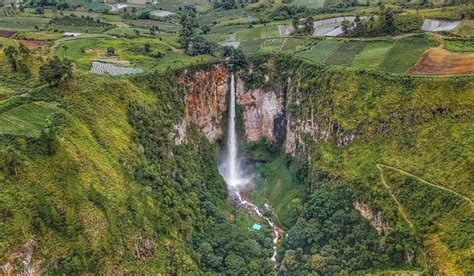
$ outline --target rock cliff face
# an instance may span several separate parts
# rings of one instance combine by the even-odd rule
[[[237,102],[243,108],[243,113],[245,132],[245,137],[246,141],[256,141],[263,137],[267,137],[271,141],[276,143],[277,137],[277,130],[278,118],[284,115],[284,106],[285,104],[283,95],[284,91],[283,90],[267,91],[260,89],[251,89],[246,91],[244,88],[244,82],[239,78],[236,84]]]
[[[186,90],[186,99],[185,116],[179,123],[174,126],[174,138],[177,145],[186,143],[187,129],[189,125],[196,125],[212,143],[223,136],[223,115],[227,108],[227,96],[229,89],[229,71],[222,65],[216,65],[208,69],[205,69],[192,73],[185,72],[179,79],[180,84],[184,86]],[[237,103],[243,109],[244,125],[245,134],[243,138],[247,141],[256,141],[263,137],[267,137],[271,142],[276,142],[277,138],[277,125],[279,121],[284,115],[284,107],[285,105],[283,89],[268,91],[260,89],[255,89],[245,90],[243,80],[237,77],[236,82],[236,95]]]
[[[179,83],[185,87],[186,91],[186,97],[185,116],[181,122],[174,127],[175,133],[175,143],[180,144],[186,142],[186,129],[188,125],[193,124],[199,127],[210,142],[215,142],[218,138],[222,136],[222,116],[226,109],[226,95],[229,89],[228,85],[229,73],[227,69],[224,65],[214,65],[208,69],[203,69],[193,73],[184,72],[179,78]]]
[[[243,109],[244,137],[245,141],[255,141],[265,137],[274,143],[285,138],[284,147],[287,154],[295,155],[297,147],[304,151],[307,143],[303,137],[307,137],[315,142],[328,142],[334,138],[339,147],[344,147],[350,144],[356,137],[355,133],[344,130],[337,122],[320,119],[312,109],[305,118],[297,118],[286,112],[287,105],[292,105],[299,109],[300,102],[298,98],[299,90],[291,88],[292,82],[290,78],[279,85],[270,85],[271,89],[254,88],[246,90],[243,79],[236,77],[236,92],[237,104]],[[215,65],[207,69],[203,69],[193,73],[185,72],[180,77],[178,82],[186,88],[186,99],[185,116],[179,123],[174,126],[175,144],[181,144],[186,142],[186,129],[191,125],[196,125],[210,141],[214,142],[223,136],[223,115],[227,108],[227,96],[229,89],[229,81],[230,73],[224,65]],[[268,74],[264,79],[266,83],[274,81]]]
[[[362,202],[357,201],[355,202],[354,203],[354,208],[359,211],[362,216],[367,219],[372,226],[376,229],[379,234],[383,234],[388,233],[388,232],[391,228],[391,227],[388,223],[384,221],[380,213],[376,213],[372,211],[368,205]]]

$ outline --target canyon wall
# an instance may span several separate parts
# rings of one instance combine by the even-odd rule
[[[211,142],[214,142],[223,135],[222,124],[223,113],[227,110],[226,98],[229,88],[228,86],[229,72],[225,65],[219,64],[206,69],[202,69],[195,72],[184,72],[179,78],[179,84],[185,87],[185,116],[180,123],[174,126],[175,134],[175,144],[183,144],[186,140],[186,128],[191,124],[196,125]]]
[[[185,89],[185,116],[179,123],[174,126],[174,137],[176,145],[186,143],[187,129],[191,124],[197,126],[203,133],[209,141],[214,142],[223,136],[224,114],[227,110],[227,96],[229,89],[229,79],[230,73],[224,65],[214,65],[209,68],[199,70],[193,73],[185,72],[179,77],[179,82]],[[249,89],[245,89],[245,83],[240,77],[236,77],[236,94],[237,104],[242,108],[244,128],[243,139],[248,142],[256,141],[264,137],[273,142],[277,142],[277,131],[278,125],[284,116],[284,109],[285,103],[284,98],[284,89],[267,90],[255,88]]]

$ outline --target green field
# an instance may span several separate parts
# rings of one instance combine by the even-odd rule
[[[47,24],[49,20],[48,18],[36,17],[31,17],[15,16],[13,17],[0,17],[0,30],[24,31],[31,31],[35,29],[35,26],[42,28]]]
[[[347,42],[340,44],[334,52],[330,55],[326,61],[327,64],[334,65],[347,65],[351,63],[357,54],[358,54],[364,49],[365,43],[363,42],[357,41],[355,42]]]
[[[251,28],[249,28],[237,31],[236,34],[238,40],[247,40],[258,39],[271,38],[280,37],[279,30],[278,32],[278,28],[276,25],[272,25],[266,26],[261,25]]]
[[[282,48],[283,44],[284,44],[286,39],[282,38],[274,38],[272,39],[266,39],[261,46],[260,51],[265,52],[280,51]]]
[[[460,25],[452,32],[455,34],[460,36],[469,37],[474,37],[474,20],[465,20],[460,23]]]
[[[423,37],[414,37],[410,38],[407,38],[397,41],[394,46],[390,49],[383,60],[378,69],[382,71],[394,73],[404,73],[421,59],[422,54],[430,47],[430,43],[427,38]]]
[[[295,38],[287,38],[282,48],[283,51],[294,50],[299,46],[303,44],[304,40],[303,39]]]
[[[44,127],[46,127],[48,118],[58,110],[56,103],[42,102],[33,102],[35,103],[25,104],[0,114],[0,135],[6,134],[30,137],[38,137]]]
[[[320,42],[309,50],[298,54],[299,57],[306,59],[318,64],[324,64],[327,58],[332,54],[335,49],[339,46],[340,42],[336,40],[325,40]]]
[[[390,41],[378,41],[374,42],[367,42],[364,48],[354,59],[352,63],[352,66],[363,69],[373,69],[377,68],[384,58],[388,51],[392,48],[394,43]]]
[[[240,47],[244,53],[255,53],[259,50],[261,46],[265,41],[264,39],[255,39],[257,40],[253,40],[241,41]]]
[[[290,3],[293,5],[300,6],[304,6],[312,8],[320,8],[324,6],[325,2],[325,0],[295,0]]]

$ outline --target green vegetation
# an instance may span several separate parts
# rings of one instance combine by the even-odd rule
[[[16,6],[0,6],[0,208],[0,267],[13,267],[11,274],[24,274],[27,269],[46,274],[226,274],[235,275],[302,274],[374,274],[406,272],[425,274],[473,274],[472,166],[474,91],[473,76],[411,77],[407,73],[429,47],[439,46],[455,52],[472,52],[472,6],[452,3],[439,7],[421,0],[402,3],[392,0],[311,0],[240,2],[228,0],[164,0],[143,7],[135,5],[109,13],[112,4],[78,0],[53,2],[35,0]],[[267,139],[242,144],[243,155],[255,170],[255,187],[243,196],[258,205],[284,232],[278,247],[276,270],[271,259],[273,253],[272,232],[266,220],[230,205],[224,181],[215,164],[224,137],[211,144],[194,121],[203,114],[225,127],[225,113],[220,106],[221,87],[228,75],[227,69],[235,70],[245,89],[258,88],[257,94],[272,90],[286,106],[276,118],[275,143]],[[357,15],[370,18],[344,27],[348,37],[310,38],[314,20]],[[96,75],[89,71],[93,61],[143,68],[142,74],[123,76]],[[461,25],[451,33],[419,34],[422,18],[462,20]],[[277,25],[304,25],[287,37],[281,37]],[[165,19],[150,18],[151,11],[170,10],[177,14]],[[213,74],[222,78],[214,84],[207,73],[216,63],[223,66]],[[184,121],[186,143],[177,143],[175,135],[182,133]],[[243,134],[243,112],[238,108],[239,133]],[[224,42],[240,42],[240,48],[223,47]],[[83,33],[77,37],[62,37],[64,31]],[[253,222],[263,225],[261,232],[250,230]],[[204,109],[190,110],[202,100]],[[208,87],[211,97],[199,99]],[[270,203],[271,210],[264,209],[263,203]]]
[[[382,61],[394,44],[392,41],[377,41],[375,42],[366,43],[363,49],[354,59],[351,65],[354,67],[364,69],[376,69]]]
[[[0,114],[0,135],[10,135],[23,136],[31,138],[38,138],[43,130],[48,124],[53,115],[58,111],[57,104],[53,102],[44,102],[40,101],[35,103],[24,104],[18,107],[9,110]]]
[[[298,187],[296,178],[289,168],[289,159],[282,157],[275,158],[274,156],[268,163],[259,164],[256,168],[259,174],[256,179],[256,186],[252,193],[252,197],[261,200],[265,200],[262,202],[256,202],[261,206],[266,202],[270,203],[270,205],[274,207],[273,218],[283,226],[290,226],[295,223],[294,219],[302,207],[300,199],[302,196],[302,187]]]
[[[309,50],[298,54],[299,57],[306,59],[313,62],[317,64],[323,64],[325,63],[327,58],[333,53],[338,46],[339,46],[340,42],[336,40],[324,40],[319,42],[313,47]]]
[[[428,39],[424,37],[414,37],[412,38],[408,38],[397,41],[394,45],[388,52],[380,65],[378,69],[382,71],[396,73],[404,73],[421,59],[421,55],[423,54],[425,50],[432,45]]]
[[[364,49],[365,43],[363,42],[347,42],[339,45],[335,51],[327,58],[326,63],[326,64],[339,65],[347,65],[351,64],[356,55],[357,55]]]

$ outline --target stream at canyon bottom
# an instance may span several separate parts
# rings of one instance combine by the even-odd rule
[[[253,215],[265,219],[271,228],[273,236],[273,250],[272,261],[276,262],[277,246],[281,230],[274,223],[270,217],[265,216],[258,206],[244,199],[242,193],[243,189],[253,180],[243,175],[238,157],[238,146],[236,130],[236,117],[235,106],[236,102],[235,81],[234,74],[231,75],[230,94],[230,99],[228,117],[228,132],[226,148],[226,155],[220,167],[220,171],[224,178],[228,188],[230,198],[240,207],[246,210]]]

